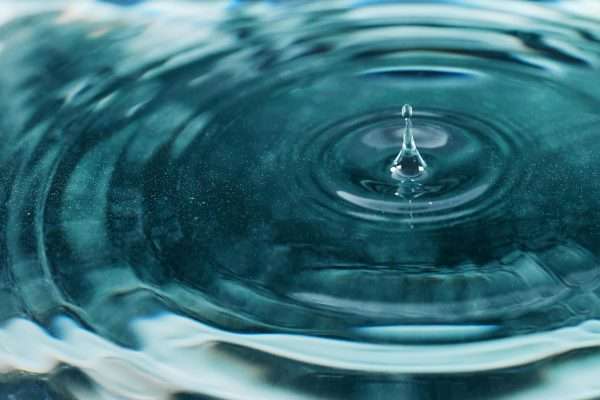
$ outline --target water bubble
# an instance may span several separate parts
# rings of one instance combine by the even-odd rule
[[[391,175],[394,179],[403,180],[407,178],[415,178],[419,176],[424,172],[427,165],[417,149],[412,130],[412,120],[413,110],[411,105],[405,104],[401,110],[401,114],[405,121],[405,126],[403,136],[402,146],[400,151],[394,160],[390,169]]]

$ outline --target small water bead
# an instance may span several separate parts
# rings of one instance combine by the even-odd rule
[[[401,110],[401,114],[403,118],[412,118],[413,112],[412,106],[409,104],[404,104]]]
[[[394,179],[403,181],[409,178],[415,178],[419,176],[424,172],[427,165],[417,149],[412,130],[412,118],[413,110],[411,105],[406,104],[402,107],[401,114],[404,119],[405,123],[403,134],[402,148],[394,160],[390,169],[391,174]]]

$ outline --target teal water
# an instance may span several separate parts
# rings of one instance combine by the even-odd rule
[[[460,1],[293,2],[161,1],[133,2],[0,2],[0,399],[252,399],[588,399],[600,396],[596,375],[600,374],[600,262],[600,150],[599,133],[600,9],[595,2]],[[409,156],[402,172],[394,173],[403,141]]]

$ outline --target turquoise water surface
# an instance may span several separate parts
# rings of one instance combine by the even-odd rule
[[[0,7],[0,399],[102,400],[109,399],[205,400],[600,399],[600,40],[600,4],[593,1],[236,1],[5,1]],[[394,171],[404,139],[405,172]]]

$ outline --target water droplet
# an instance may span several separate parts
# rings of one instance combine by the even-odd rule
[[[406,104],[404,105],[403,106],[401,112],[402,117],[406,119],[407,118],[412,118],[412,116],[413,110],[411,105],[410,104]]]
[[[394,160],[390,169],[391,174],[394,179],[403,180],[407,178],[415,178],[419,176],[424,172],[427,165],[421,156],[416,146],[412,130],[412,117],[413,111],[411,105],[406,104],[402,107],[401,114],[404,119],[405,123],[402,146],[400,151]]]

